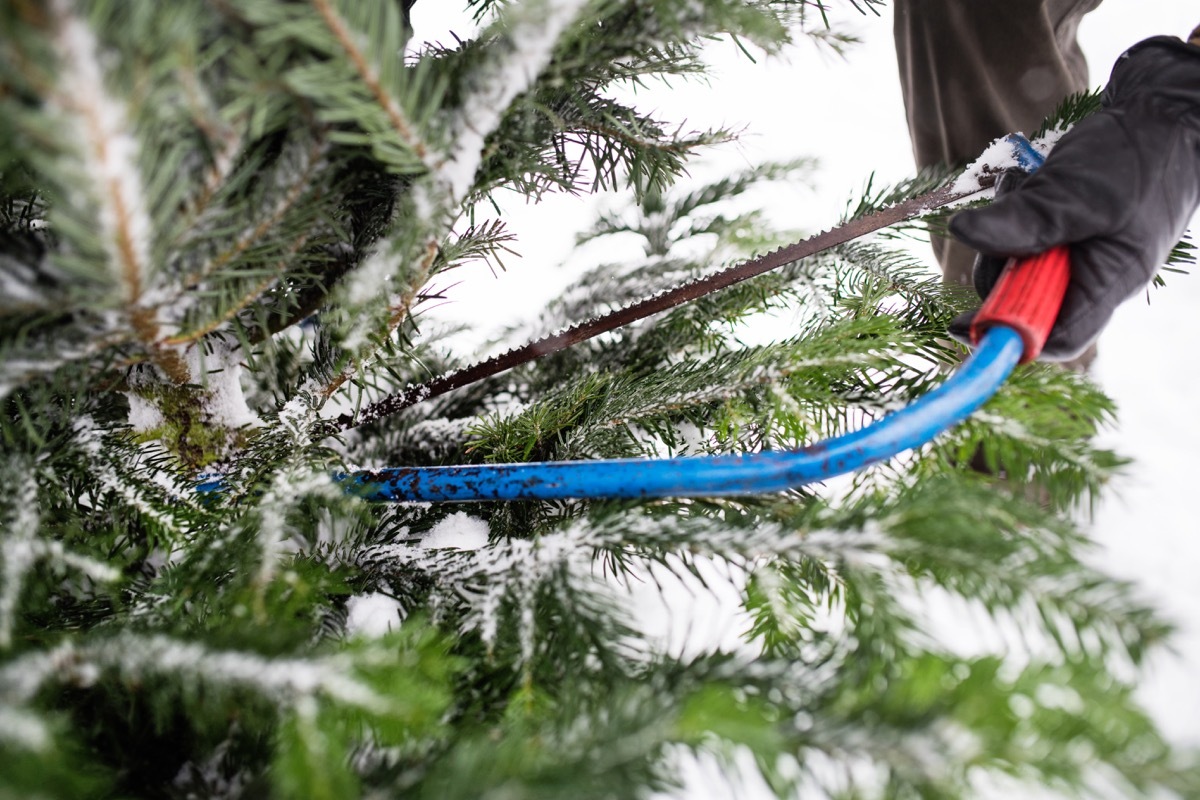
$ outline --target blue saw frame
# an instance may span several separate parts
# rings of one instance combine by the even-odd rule
[[[1013,329],[1001,325],[989,331],[969,359],[943,384],[907,406],[862,429],[797,450],[721,456],[699,456],[664,459],[621,459],[431,467],[402,467],[337,475],[347,490],[366,499],[378,501],[468,501],[683,497],[738,495],[779,491],[828,478],[876,463],[923,444],[971,414],[996,392],[1023,356],[1024,342]]]

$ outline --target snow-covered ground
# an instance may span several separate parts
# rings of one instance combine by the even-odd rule
[[[1196,315],[1200,313],[1200,275],[1167,275],[1168,287],[1150,292],[1151,304],[1135,299],[1121,309],[1104,336],[1093,376],[1119,404],[1119,426],[1104,436],[1104,444],[1135,460],[1088,522],[1100,565],[1111,573],[1134,580],[1180,626],[1175,655],[1162,654],[1151,662],[1140,690],[1142,700],[1174,740],[1200,746],[1200,582],[1200,528],[1190,507],[1190,494],[1197,491],[1192,456],[1200,451],[1200,421],[1187,410],[1200,400],[1200,356],[1194,348]],[[891,41],[891,8],[880,16],[848,20],[864,42],[844,59],[804,44],[787,60],[749,62],[731,45],[715,47],[711,57],[718,73],[712,86],[677,85],[645,94],[645,102],[671,119],[687,119],[693,128],[720,125],[749,128],[742,141],[693,172],[699,177],[771,159],[817,156],[822,164],[814,191],[782,188],[772,198],[772,211],[782,224],[814,232],[833,223],[849,197],[859,191],[870,173],[884,183],[909,176],[912,166]],[[576,231],[588,224],[596,207],[607,201],[558,197],[536,207],[507,207],[509,222],[519,234],[521,258],[508,259],[508,271],[493,280],[485,268],[454,274],[461,285],[449,291],[450,302],[436,312],[446,319],[501,325],[536,307],[571,281],[570,264],[564,266]],[[1118,53],[1141,38],[1162,33],[1184,36],[1200,21],[1200,6],[1175,0],[1108,0],[1082,24],[1080,38],[1091,65],[1093,85],[1101,85]],[[451,2],[416,3],[414,23],[419,38],[448,40],[445,31],[468,29]],[[730,616],[708,607],[693,620]],[[842,20],[854,14],[839,8]]]

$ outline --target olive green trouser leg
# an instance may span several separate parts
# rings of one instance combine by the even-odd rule
[[[894,34],[907,120],[918,167],[941,165],[963,166],[976,158],[992,140],[1016,130],[1031,134],[1068,94],[1088,89],[1087,65],[1076,38],[1079,21],[1101,0],[895,0]],[[957,242],[935,237],[932,243],[946,283],[971,285],[974,252]],[[1085,369],[1094,357],[1094,347],[1071,365]]]

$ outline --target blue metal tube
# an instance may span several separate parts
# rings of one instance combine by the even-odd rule
[[[542,500],[574,498],[643,498],[738,495],[777,491],[819,481],[888,459],[931,440],[934,436],[966,418],[996,392],[1021,358],[1024,343],[1013,329],[1002,326],[990,330],[974,352],[946,382],[906,407],[862,429],[799,450],[727,456],[701,456],[666,459],[626,459],[439,467],[405,467],[336,475],[350,493],[375,501],[449,501]]]
[[[1027,172],[1033,172],[1040,168],[1045,162],[1045,156],[1037,150],[1030,140],[1020,133],[1013,133],[1004,138],[1012,145],[1012,153],[1019,167]]]

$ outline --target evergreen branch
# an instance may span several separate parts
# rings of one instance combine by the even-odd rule
[[[873,315],[885,301],[888,313],[904,320],[906,328],[940,335],[953,316],[964,310],[964,306],[977,300],[975,296],[962,288],[947,286],[919,260],[906,253],[886,251],[876,244],[856,242],[844,245],[833,252],[835,257],[848,267],[843,270],[850,274],[845,281],[845,291],[859,294],[855,301],[858,313]],[[956,353],[953,361],[960,360]]]
[[[327,150],[327,142],[322,138],[315,138],[310,144],[298,170],[273,208],[252,227],[244,231],[228,248],[211,259],[201,267],[180,280],[181,291],[196,286],[214,273],[226,267],[259,242],[281,222],[301,199],[307,195],[312,201],[320,198],[320,190],[314,192],[311,185],[312,176],[322,165],[323,157]]]
[[[411,122],[407,119],[398,104],[381,83],[378,72],[358,45],[342,17],[328,0],[311,0],[312,4],[352,64],[357,75],[378,104],[385,112],[393,130],[398,137],[415,155],[420,162],[430,165],[430,153],[427,145],[422,139]],[[393,51],[392,58],[400,58],[399,52]]]
[[[74,424],[74,442],[89,468],[94,485],[105,493],[110,493],[154,526],[160,527],[176,540],[185,539],[191,526],[190,513],[194,486],[181,482],[179,477],[169,473],[152,459],[145,459],[135,451],[117,446],[118,436],[106,435],[96,427],[95,419],[81,416]],[[164,481],[172,487],[165,492],[161,485]],[[146,473],[152,473],[155,480],[145,480]],[[141,481],[133,477],[140,474]],[[172,420],[176,425],[180,420]]]
[[[323,472],[312,470],[302,463],[294,463],[286,465],[275,473],[261,500],[256,504],[257,520],[255,535],[260,548],[259,567],[253,581],[260,593],[258,597],[260,605],[256,610],[266,620],[266,609],[261,603],[265,591],[276,574],[289,537],[285,520],[288,509],[294,504],[297,498],[313,492],[321,492],[327,501],[336,501],[340,495],[339,491]]]
[[[662,76],[704,71],[694,52],[661,49],[653,38],[646,40],[644,49],[630,48],[617,33],[627,29],[634,37],[645,35],[629,17],[639,17],[638,13],[616,8],[596,24],[604,26],[595,37],[570,36],[531,90],[514,101],[513,106],[494,133],[476,177],[477,191],[486,192],[502,185],[535,195],[556,188],[571,192],[629,184],[639,193],[661,189],[683,172],[685,157],[701,147],[729,140],[732,134],[723,130],[683,133],[681,125],[673,131],[654,117],[605,95],[610,85],[637,79],[644,75]],[[582,67],[591,51],[601,51],[623,66],[600,75]],[[648,26],[656,23],[651,14],[642,14]]]
[[[464,200],[483,159],[483,143],[503,118],[503,113],[514,99],[532,85],[548,63],[558,38],[586,3],[580,2],[575,7],[570,4],[555,5],[545,18],[537,8],[511,9],[500,40],[514,49],[510,55],[486,58],[472,74],[485,76],[470,90],[460,106],[452,155],[433,178],[442,186],[448,188],[447,209]],[[407,316],[420,285],[430,273],[436,253],[437,238],[427,240],[414,281],[410,280],[408,292],[392,305],[386,328],[388,333],[395,330]],[[324,387],[322,394],[327,398],[350,378],[355,369],[349,366]],[[417,202],[418,207],[426,206],[426,202]],[[498,44],[493,46],[492,52],[498,51]]]
[[[408,32],[402,8],[396,3],[359,3],[340,0],[311,0],[307,7],[273,2],[246,3],[226,12],[249,22],[261,47],[269,51],[289,50],[293,56],[284,63],[266,66],[265,74],[277,77],[291,99],[302,98],[304,108],[328,127],[334,144],[368,150],[380,166],[400,174],[426,174],[435,167],[436,146],[427,137],[430,120],[441,101],[441,82],[429,80],[427,65],[405,66],[403,53]]]
[[[436,296],[430,278],[467,258],[498,259],[509,244],[500,224],[457,224],[495,186],[530,194],[630,183],[640,209],[604,218],[589,235],[634,232],[648,256],[594,268],[529,327],[547,333],[709,272],[785,240],[755,212],[720,205],[781,172],[769,165],[685,193],[667,192],[693,146],[706,140],[606,97],[614,86],[703,71],[703,41],[715,33],[773,52],[835,5],[821,0],[477,1],[491,23],[476,40],[404,57],[411,0],[183,0],[169,4],[95,2],[74,12],[92,35],[103,99],[121,105],[149,230],[140,297],[201,386],[173,386],[127,319],[130,306],[112,242],[83,174],[91,152],[71,146],[73,113],[51,102],[71,70],[56,48],[56,6],[0,2],[0,163],[0,347],[0,583],[0,796],[228,796],[630,797],[672,790],[691,754],[761,776],[779,796],[970,798],[987,775],[1083,793],[1098,779],[1123,796],[1196,795],[1200,771],[1144,716],[1125,681],[1170,628],[1129,586],[1089,567],[1086,539],[1065,510],[1104,483],[1119,459],[1088,441],[1112,404],[1085,381],[1037,367],[1019,369],[982,413],[921,449],[848,483],[732,499],[477,504],[370,504],[340,490],[328,475],[381,465],[752,450],[797,445],[904,405],[942,380],[944,324],[961,303],[914,260],[859,241],[802,261],[784,251],[779,269],[672,308],[635,326],[433,399],[431,404],[318,444],[323,388],[344,379],[339,411],[469,361],[414,313]],[[865,191],[847,214],[870,217],[929,188],[918,181]],[[967,634],[940,630],[945,605],[970,605],[987,654],[964,656]],[[787,338],[758,347],[760,313],[795,305]],[[388,100],[425,147],[423,163],[396,130]],[[675,618],[664,640],[648,607],[660,603]],[[978,453],[1002,474],[982,477],[964,466]],[[841,0],[841,10],[870,11],[877,0]],[[724,626],[700,602],[720,597]]]
[[[609,628],[609,635],[594,641],[598,658],[609,648],[621,650],[628,644],[621,641],[628,631],[608,590],[585,567],[591,560],[592,532],[578,525],[531,539],[515,539],[487,544],[485,540],[442,545],[432,531],[420,545],[393,543],[366,547],[350,555],[356,565],[368,568],[377,579],[385,580],[415,571],[427,574],[434,585],[432,603],[440,615],[457,626],[461,635],[477,636],[486,652],[511,659],[511,669],[528,669],[538,655],[538,630],[548,615],[543,606],[568,602],[573,608],[572,617],[592,617],[591,623]]]
[[[724,559],[753,574],[786,565],[826,565],[823,575],[804,570],[802,589],[817,593],[808,607],[843,601],[853,627],[847,634],[864,638],[883,614],[906,615],[896,604],[919,594],[909,579],[915,577],[979,600],[992,618],[1022,618],[1031,607],[1048,622],[1041,629],[1022,626],[1033,644],[1039,631],[1064,655],[1078,656],[1093,650],[1099,655],[1118,654],[1138,663],[1148,647],[1161,640],[1171,628],[1155,612],[1132,601],[1133,587],[1101,577],[1071,555],[1081,540],[1065,526],[1049,521],[1047,512],[1027,503],[1015,502],[968,478],[943,475],[902,491],[896,498],[864,497],[838,508],[818,504],[806,509],[777,500],[747,504],[732,502],[699,504],[687,518],[648,509],[638,516],[596,515],[591,541],[601,559],[612,555],[616,563],[650,566],[673,554]],[[910,643],[920,643],[917,632],[895,630],[891,636],[916,636]],[[858,618],[860,608],[877,619]],[[803,624],[798,630],[806,637],[812,628]]]
[[[504,56],[494,56],[473,73],[476,83],[466,95],[452,127],[455,131],[450,157],[439,164],[432,178],[437,188],[433,198],[420,186],[414,187],[415,203],[426,224],[439,225],[440,218],[465,200],[481,160],[484,140],[499,123],[512,100],[534,82],[549,59],[560,35],[586,3],[579,0],[566,4],[556,4],[546,10],[523,8],[513,11],[501,39],[509,50]],[[388,316],[379,340],[386,340],[410,315],[412,305],[434,267],[441,235],[436,233],[426,238],[415,270],[407,279],[407,287],[397,300],[389,304]],[[358,368],[352,363],[334,376],[320,391],[322,396],[328,398],[350,379]],[[363,282],[360,274],[348,290],[352,296],[357,291],[353,284]],[[374,259],[379,260],[386,249],[377,248]],[[361,273],[372,274],[374,270],[361,269]]]
[[[383,331],[376,335],[375,347],[382,345],[407,318],[421,288],[430,276],[438,255],[438,241],[432,238],[427,240],[413,274],[406,276],[406,285],[402,293],[393,299],[388,300]],[[397,258],[395,243],[386,241],[379,244],[351,279],[343,287],[344,295],[353,307],[376,297],[381,276],[390,280],[390,269]],[[326,400],[354,377],[363,364],[360,357],[339,371],[318,390],[321,397]],[[349,339],[352,350],[367,336],[366,329],[371,319],[353,320]]]
[[[680,129],[670,134],[653,118],[600,95],[574,94],[570,99],[545,111],[536,106],[531,112],[549,114],[554,129],[549,150],[537,148],[530,155],[538,164],[550,157],[557,168],[550,174],[530,169],[519,179],[529,185],[520,187],[535,194],[552,186],[558,186],[570,191],[617,188],[623,180],[640,192],[661,188],[682,171],[685,158],[701,148],[730,141],[734,135],[724,130],[683,133]],[[489,187],[498,182],[490,179],[492,172],[512,173],[508,151],[519,138],[505,137],[505,144],[485,166],[483,185]],[[526,119],[516,118],[502,130],[527,128]],[[584,182],[587,161],[591,164],[591,180]],[[570,154],[580,147],[588,158],[583,159]]]
[[[432,177],[438,188],[436,198],[429,198],[419,186],[417,208],[426,208],[427,221],[435,223],[438,208],[453,209],[466,199],[483,156],[484,141],[499,123],[512,101],[532,84],[549,61],[559,37],[586,5],[588,0],[571,0],[541,8],[547,1],[543,0],[511,11],[505,23],[503,55],[492,55],[472,73],[476,82],[466,94],[451,128],[454,132],[450,156],[440,164]],[[383,338],[389,336],[409,315],[413,301],[430,274],[436,260],[440,234],[426,238],[418,265],[399,301],[391,303]],[[357,368],[350,364],[320,390],[323,397],[328,398],[350,379]],[[498,53],[502,49],[497,42],[491,52]]]
[[[647,191],[642,197],[637,221],[630,223],[612,215],[602,215],[589,230],[578,235],[576,243],[581,244],[609,235],[628,232],[641,235],[648,255],[667,255],[673,245],[700,234],[712,232],[708,226],[723,217],[711,209],[723,206],[768,182],[786,181],[790,183],[808,178],[815,167],[815,160],[802,158],[787,162],[768,162],[720,179],[679,196],[667,196],[661,192]],[[690,224],[683,230],[675,230],[681,220]]]
[[[123,285],[130,324],[157,364],[177,384],[187,383],[190,378],[187,368],[177,352],[160,345],[160,325],[156,311],[145,303],[150,269],[150,247],[151,223],[143,202],[140,172],[136,163],[136,138],[129,126],[122,103],[108,94],[100,77],[104,74],[93,33],[76,15],[67,0],[57,0],[54,9],[56,26],[52,40],[64,69],[52,100],[61,109],[78,115],[81,121],[81,149],[84,159],[84,172],[95,188],[93,195],[100,204],[99,219],[104,232],[109,261]]]
[[[190,57],[192,52],[185,53],[186,60],[179,73],[193,122],[208,141],[211,161],[195,195],[189,198],[184,208],[185,218],[179,229],[186,236],[206,212],[221,187],[225,184],[236,164],[236,157],[246,144],[244,132],[246,122],[244,118],[228,122],[211,108],[211,101],[197,76],[197,66]]]
[[[194,232],[195,225],[202,219],[221,189],[226,183],[236,163],[236,157],[246,143],[243,138],[231,132],[228,136],[218,142],[211,165],[200,185],[197,195],[189,199],[185,211],[186,216],[179,228],[184,237]],[[195,281],[185,281],[185,283],[197,282],[204,277],[200,275]]]
[[[424,253],[413,278],[409,280],[409,285],[397,301],[390,304],[388,311],[387,331],[388,335],[395,331],[409,316],[422,288],[431,276],[440,250],[437,240],[430,239],[425,245]]]
[[[198,328],[172,336],[165,340],[166,345],[177,346],[193,343],[212,333],[257,301],[275,284],[291,265],[291,259],[307,244],[309,237],[303,234],[289,246],[282,257],[272,268],[265,271],[266,275],[219,315]]]
[[[438,168],[437,179],[445,184],[450,206],[455,206],[468,196],[477,170],[483,161],[485,140],[498,126],[514,100],[530,88],[549,63],[561,36],[588,5],[588,0],[534,0],[517,6],[509,6],[503,19],[502,33],[492,44],[485,59],[467,77],[470,82],[451,127],[452,137],[451,154]]]
[[[439,257],[442,263],[436,268],[439,274],[467,262],[478,260],[487,261],[494,274],[497,266],[503,272],[504,265],[501,259],[501,254],[519,255],[512,247],[518,237],[507,229],[505,222],[499,218],[470,225],[451,240],[443,243],[439,249]]]
[[[344,655],[307,659],[266,658],[250,652],[212,650],[193,642],[160,635],[145,636],[124,634],[80,645],[64,644],[51,651],[34,652],[0,667],[0,697],[10,703],[27,703],[48,681],[85,685],[90,682],[89,671],[113,669],[126,680],[135,680],[162,673],[186,675],[217,687],[244,686],[285,703],[294,703],[303,698],[325,696],[340,704],[365,711],[385,714],[399,707],[397,698],[382,695],[365,682],[352,677],[347,668],[354,662]]]
[[[60,339],[54,341],[52,356],[45,356],[45,342],[37,341],[36,346],[23,351],[7,346],[0,350],[0,400],[19,387],[37,379],[54,373],[65,367],[88,362],[110,349],[117,348],[129,343],[133,337],[131,332],[123,330],[114,332],[94,332],[89,338],[67,344]]]
[[[790,447],[841,432],[829,421],[805,414],[804,408],[824,409],[834,396],[859,410],[863,402],[846,400],[851,388],[867,384],[866,372],[876,385],[887,383],[884,376],[897,371],[896,361],[884,352],[904,339],[886,317],[825,326],[804,332],[803,337],[757,348],[747,348],[704,359],[694,358],[645,370],[638,367],[614,373],[587,374],[506,418],[490,417],[471,426],[470,455],[490,461],[559,460],[586,457],[624,457],[657,453],[659,439],[671,447],[679,437],[678,425],[702,426],[715,434],[699,448],[704,452],[745,452],[775,446],[776,416]],[[621,341],[613,348],[623,350]]]
[[[336,259],[323,270],[321,276],[325,280],[315,282],[292,293],[291,312],[285,316],[274,316],[252,330],[249,335],[249,342],[254,345],[269,341],[277,334],[312,317],[327,301],[331,293],[343,276],[354,266],[348,256]]]
[[[38,522],[36,484],[26,475],[16,495],[14,513],[5,515],[5,533],[0,542],[0,575],[3,579],[0,583],[0,652],[11,647],[13,623],[25,573],[36,559],[36,554],[33,550]],[[15,478],[25,470],[9,468],[7,477]]]

